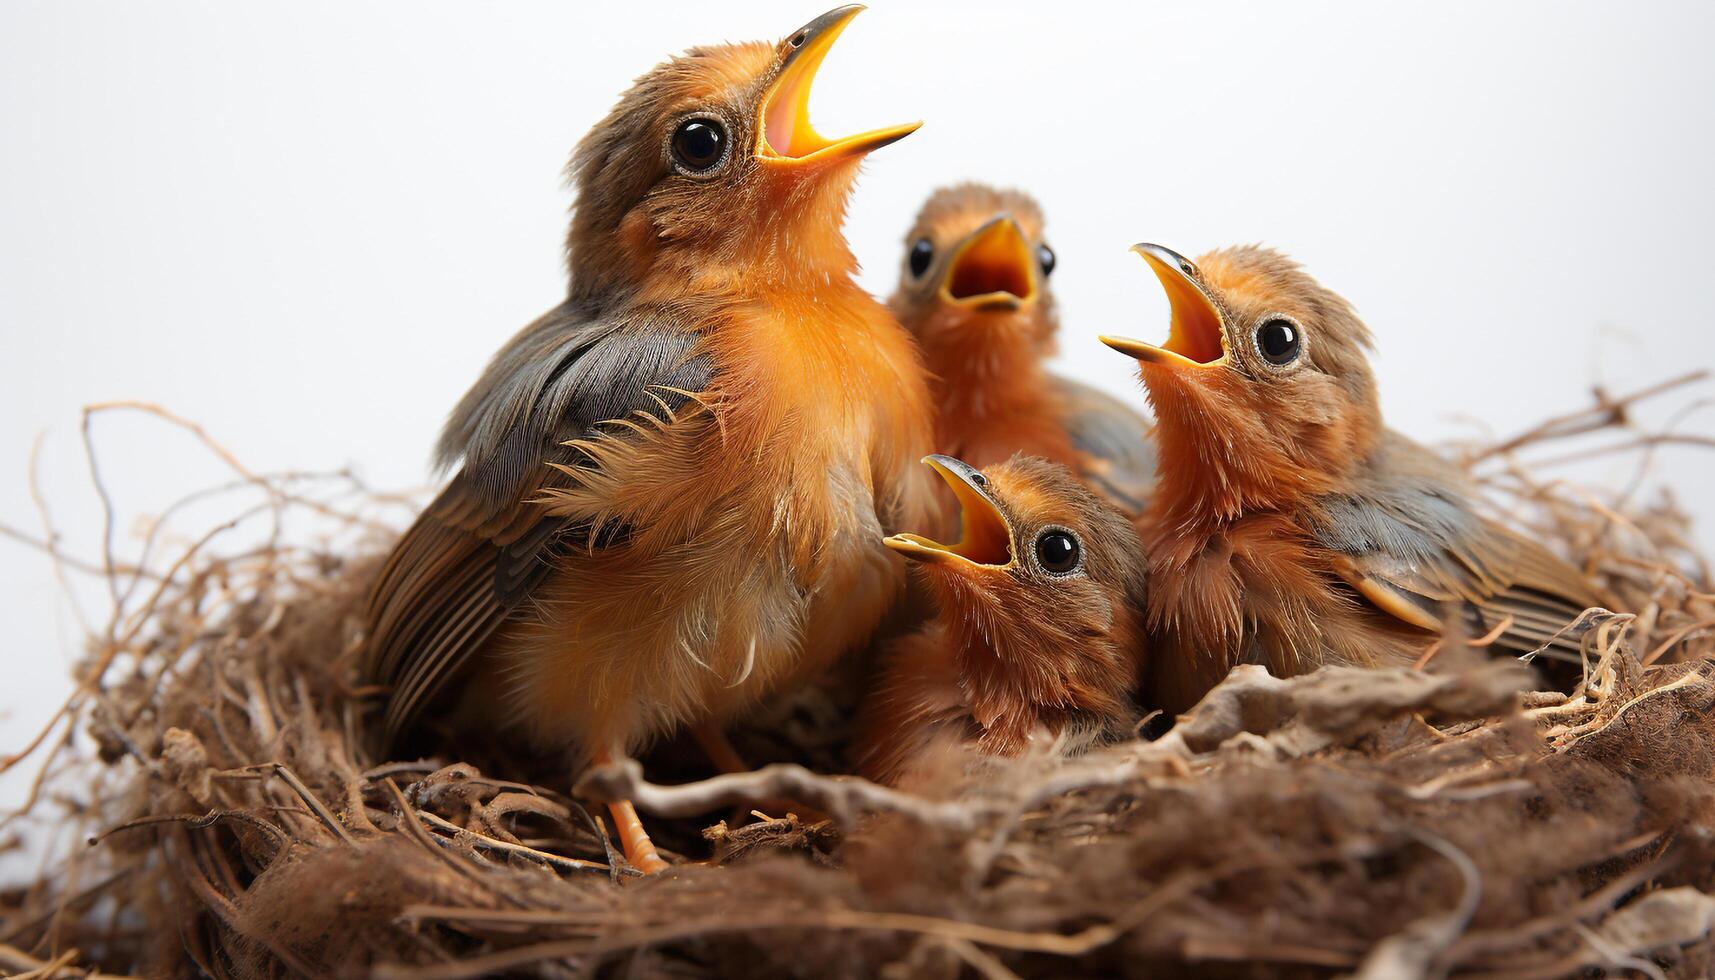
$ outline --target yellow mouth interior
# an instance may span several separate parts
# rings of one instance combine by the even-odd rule
[[[1182,271],[1155,254],[1140,249],[1139,253],[1151,266],[1167,295],[1171,309],[1170,337],[1157,348],[1195,364],[1206,366],[1221,362],[1226,358],[1225,335],[1220,314],[1204,292]]]
[[[968,240],[953,258],[944,285],[947,297],[952,301],[980,305],[994,301],[1007,301],[1015,305],[1030,300],[1034,296],[1033,256],[1029,243],[1020,232],[1015,222],[1009,219],[995,221]]]
[[[867,152],[897,140],[918,128],[920,122],[879,129],[840,139],[830,139],[817,133],[809,119],[809,99],[817,71],[839,35],[862,8],[853,7],[839,19],[806,37],[790,39],[788,44],[798,41],[797,49],[767,95],[761,115],[759,155],[782,160],[801,161]]]
[[[998,568],[1009,566],[1013,561],[1010,529],[1005,519],[989,498],[958,473],[931,456],[924,461],[939,474],[953,493],[961,509],[959,541],[953,544],[940,543],[921,535],[906,533],[888,537],[883,541],[887,546],[914,559],[930,561],[956,560],[983,567]]]

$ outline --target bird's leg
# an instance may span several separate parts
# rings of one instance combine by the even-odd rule
[[[693,728],[692,733],[695,739],[717,771],[724,774],[747,772],[750,768],[728,739],[719,724],[711,720],[697,725]]]
[[[607,805],[615,826],[615,833],[619,840],[626,858],[634,867],[645,874],[653,874],[667,869],[669,865],[660,855],[650,838],[633,804],[628,800],[618,800]],[[610,751],[604,750],[594,754],[592,761],[595,766],[604,766],[614,761],[615,755]]]

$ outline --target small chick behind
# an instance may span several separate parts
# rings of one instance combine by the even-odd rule
[[[924,459],[945,481],[962,508],[958,543],[943,544],[915,534],[895,534],[884,543],[915,561],[914,573],[938,607],[935,617],[888,648],[878,679],[861,710],[857,751],[858,770],[872,779],[895,784],[939,748],[969,744],[985,755],[1014,756],[1034,747],[1070,753],[1129,734],[1135,715],[1130,698],[1140,657],[1146,564],[1129,518],[1085,487],[1066,467],[1022,454],[982,472],[948,455]]]
[[[1043,211],[1027,193],[965,182],[936,191],[927,199],[907,236],[899,283],[887,306],[922,347],[935,412],[935,450],[983,468],[1022,453],[1065,465],[1104,496],[1134,515],[1143,509],[1155,478],[1155,455],[1146,418],[1126,404],[1089,386],[1048,371],[1047,362],[1056,352],[1059,318],[1049,280],[1058,260],[1045,238]]]

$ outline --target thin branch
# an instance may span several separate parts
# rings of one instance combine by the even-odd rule
[[[246,767],[224,773],[217,773],[216,776],[252,778],[270,773],[278,775],[308,807],[313,814],[346,845],[355,846],[356,842],[345,828],[322,802],[293,771],[282,763],[270,762]]]
[[[37,750],[60,718],[72,712],[89,693],[93,691],[121,652],[125,649],[147,622],[147,618],[140,615],[122,639],[112,639],[112,633],[117,624],[117,608],[115,624],[109,626],[110,640],[101,655],[54,713],[49,722],[18,752],[0,760],[0,775],[5,773]],[[215,537],[236,526],[240,519],[233,519],[210,530],[179,558],[161,579],[143,610],[151,609],[164,593],[178,571]]]
[[[611,869],[607,864],[553,854],[523,845],[509,842],[490,837],[457,825],[428,811],[419,810],[415,813],[433,828],[455,835],[455,840],[467,842],[482,849],[521,857],[530,861],[560,870],[578,872],[595,871],[606,877]]]
[[[1640,662],[1642,666],[1649,666],[1653,664],[1675,645],[1696,631],[1715,627],[1715,619],[1705,619],[1693,622],[1677,630],[1648,653]]]
[[[27,547],[43,552],[65,568],[90,576],[107,576],[107,571],[103,567],[67,554],[57,548],[57,534],[46,541],[0,522],[0,537],[8,538]],[[119,570],[126,574],[147,574],[144,570],[132,565],[123,565]],[[93,628],[87,628],[87,620],[79,610],[79,621],[86,624],[86,633],[93,632]],[[62,577],[62,588],[71,593],[71,589]]]
[[[479,872],[467,862],[458,860],[446,850],[441,839],[430,834],[418,817],[418,811],[411,807],[395,782],[389,776],[382,784],[388,792],[399,812],[401,825],[409,836],[458,874],[475,884],[483,891],[493,895],[494,891],[490,882],[485,881]]]
[[[935,802],[852,776],[832,777],[820,775],[796,764],[773,764],[753,772],[725,774],[689,784],[661,785],[646,782],[639,762],[627,758],[619,763],[592,769],[581,778],[574,792],[606,801],[628,800],[645,812],[667,817],[695,816],[726,807],[765,805],[769,800],[792,799],[816,808],[848,828],[866,814],[886,812],[904,814],[926,824],[964,830],[973,829],[981,810],[971,802]]]
[[[38,980],[66,977],[82,977],[88,980],[141,980],[137,977],[82,970],[72,965],[77,959],[78,951],[74,949],[61,954],[52,961],[42,961],[13,946],[0,944],[0,970],[15,980],[23,980],[27,977]]]
[[[36,439],[32,445],[29,461],[29,488],[32,502],[38,514],[46,540],[44,548],[52,559],[54,573],[63,593],[70,604],[84,635],[88,635],[93,631],[86,613],[65,571],[71,564],[59,549],[59,533],[55,526],[49,505],[41,484],[40,457],[46,434],[45,430]]]
[[[1619,398],[1612,398],[1599,388],[1595,392],[1597,405],[1568,414],[1551,418],[1523,432],[1478,451],[1467,458],[1467,465],[1473,466],[1493,457],[1507,455],[1524,446],[1581,435],[1626,422],[1628,409],[1637,403],[1668,391],[1704,380],[1710,376],[1710,370],[1700,369],[1651,385]]]
[[[1645,450],[1667,445],[1680,445],[1701,448],[1715,448],[1715,437],[1676,433],[1647,434],[1623,441],[1532,461],[1531,465],[1536,468],[1546,469],[1624,452]]]
[[[1435,969],[1467,928],[1478,906],[1482,892],[1481,874],[1475,863],[1464,851],[1445,839],[1422,830],[1413,830],[1410,836],[1452,863],[1459,873],[1462,885],[1460,898],[1452,910],[1417,919],[1399,933],[1376,943],[1354,976],[1354,980],[1389,980],[1396,977],[1427,976],[1440,975],[1442,971]]]

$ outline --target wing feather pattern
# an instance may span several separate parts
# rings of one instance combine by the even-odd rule
[[[1151,426],[1143,416],[1118,399],[1076,381],[1055,376],[1052,380],[1067,407],[1067,427],[1075,448],[1092,459],[1094,466],[1083,476],[1115,502],[1134,513],[1141,513],[1155,483],[1156,455],[1149,434]]]
[[[382,741],[389,745],[410,727],[439,691],[551,574],[557,550],[571,539],[613,541],[612,529],[592,529],[542,514],[536,502],[543,490],[567,484],[573,473],[599,464],[563,443],[592,435],[601,424],[640,412],[670,413],[708,385],[713,368],[696,350],[695,318],[662,310],[617,317],[588,316],[563,306],[532,324],[505,345],[450,417],[437,451],[440,465],[463,467],[396,545],[370,594],[365,665],[369,681],[392,688],[382,724]]]
[[[1319,541],[1337,553],[1336,570],[1352,588],[1390,615],[1430,631],[1445,628],[1450,608],[1474,637],[1497,631],[1495,647],[1522,654],[1548,647],[1576,653],[1582,632],[1568,629],[1586,609],[1602,603],[1594,588],[1577,570],[1540,545],[1478,516],[1470,510],[1463,490],[1435,470],[1424,449],[1396,436],[1384,451],[1388,453],[1379,480],[1355,494],[1325,499],[1315,528]]]

